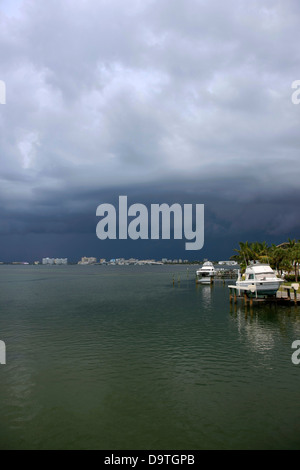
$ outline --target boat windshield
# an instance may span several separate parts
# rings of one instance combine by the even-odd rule
[[[256,280],[261,280],[274,279],[275,275],[275,273],[260,273],[256,274]]]

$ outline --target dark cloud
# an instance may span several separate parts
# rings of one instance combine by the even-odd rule
[[[300,107],[291,103],[291,83],[299,78],[298,23],[300,8],[296,1],[213,1],[178,0],[175,7],[173,0],[88,1],[76,0],[37,2],[30,0],[1,0],[0,5],[0,78],[7,84],[7,104],[0,107],[0,233],[4,236],[16,234],[69,234],[94,237],[95,211],[98,204],[116,199],[119,194],[126,194],[140,202],[183,202],[205,203],[207,212],[206,225],[207,239],[222,237],[240,237],[254,236],[276,239],[288,235],[298,237],[300,116]],[[2,257],[9,248],[6,242],[2,249]]]

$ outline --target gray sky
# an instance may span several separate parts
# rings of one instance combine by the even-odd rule
[[[154,193],[160,202],[195,202],[206,203],[208,236],[259,233],[263,238],[287,236],[299,237],[300,106],[292,103],[292,81],[299,79],[300,5],[298,0],[223,1],[219,0],[66,0],[62,1],[0,0],[0,77],[7,85],[7,105],[0,105],[0,231],[5,237],[10,234],[83,232],[95,229],[94,218],[97,205],[121,194],[133,192],[136,202],[149,201]],[[5,258],[6,241],[0,257]],[[92,217],[90,224],[84,218]]]

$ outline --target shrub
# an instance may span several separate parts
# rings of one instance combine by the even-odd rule
[[[287,274],[289,275],[285,275],[284,278],[287,282],[295,282],[295,275],[291,274]]]

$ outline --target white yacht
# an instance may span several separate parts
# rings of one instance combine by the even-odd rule
[[[254,263],[249,265],[246,269],[245,274],[242,276],[239,274],[238,280],[236,282],[236,286],[245,288],[249,287],[252,291],[252,295],[263,296],[275,296],[283,281],[284,283],[283,279],[279,278],[268,264]]]
[[[214,281],[213,280],[216,273],[216,271],[212,262],[208,261],[204,262],[201,268],[197,270],[196,274],[197,278],[197,282],[203,284],[209,284]]]

